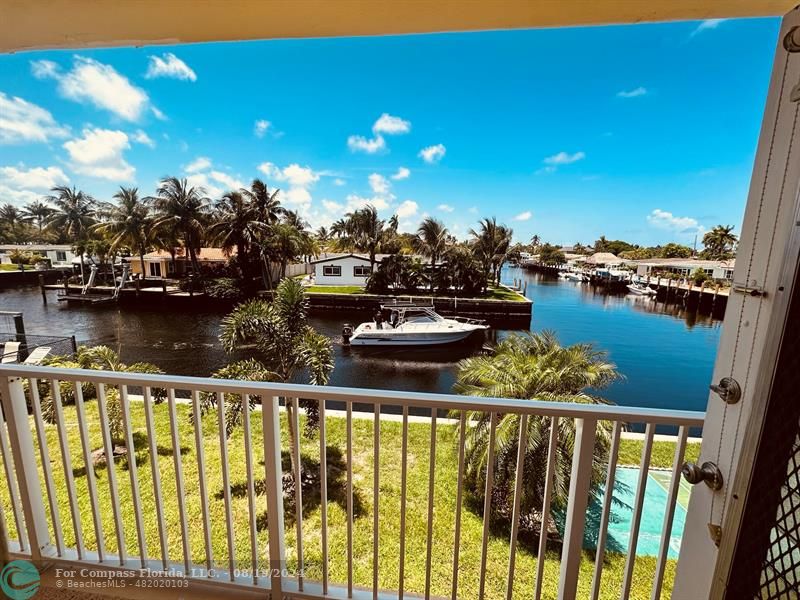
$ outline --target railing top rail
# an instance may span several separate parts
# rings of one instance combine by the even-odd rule
[[[405,391],[243,381],[183,376],[159,375],[7,364],[0,366],[0,377],[13,377],[63,380],[133,386],[166,387],[182,390],[295,397],[323,400],[431,408],[450,410],[466,410],[502,412],[535,415],[673,425],[702,426],[705,418],[705,412],[563,402],[478,397]]]

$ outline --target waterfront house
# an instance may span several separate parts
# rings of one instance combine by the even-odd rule
[[[179,278],[191,272],[191,260],[184,248],[176,248],[174,255],[164,249],[144,254],[145,272],[143,276],[140,257],[135,256],[125,258],[131,265],[131,271],[133,276],[158,279]],[[236,255],[235,249],[231,254],[226,254],[221,248],[211,247],[202,247],[197,250],[197,258],[202,270],[222,268],[227,265],[230,258]]]
[[[656,277],[671,274],[686,277],[690,276],[698,269],[704,271],[708,278],[719,282],[732,281],[735,265],[735,259],[719,261],[690,258],[685,259],[675,258],[652,258],[654,259],[639,260],[628,262],[630,266],[635,267],[637,276],[641,278]]]
[[[0,519],[0,563],[13,558],[26,583],[39,583],[29,566],[43,564],[42,597],[62,597],[61,587],[87,588],[101,596],[206,598],[211,597],[332,599],[397,597],[404,587],[451,583],[453,598],[509,597],[524,585],[523,594],[559,598],[662,597],[666,579],[674,577],[672,599],[735,598],[785,599],[797,597],[800,545],[796,533],[800,510],[800,404],[796,401],[800,330],[800,237],[794,216],[800,211],[800,163],[795,156],[800,133],[796,87],[800,77],[800,13],[795,0],[683,0],[564,2],[425,0],[418,1],[192,2],[190,19],[184,0],[95,2],[94,0],[5,2],[0,52],[163,44],[165,40],[200,43],[247,39],[358,36],[711,19],[784,15],[778,34],[764,114],[741,231],[735,290],[729,301],[705,412],[652,409],[644,397],[638,407],[527,400],[508,400],[349,387],[329,387],[0,364],[0,394],[3,412],[0,449],[4,467],[4,519]],[[572,465],[556,550],[542,542],[535,572],[517,567],[533,553],[516,543],[519,502],[514,502],[508,556],[491,530],[487,509],[480,529],[457,484],[444,487],[435,461],[407,451],[408,420],[381,421],[381,413],[401,407],[415,416],[460,413],[462,426],[472,427],[474,410],[490,430],[486,464],[487,499],[492,500],[496,425],[499,412],[537,421],[555,445],[563,423],[575,424],[571,456],[557,455]],[[594,463],[599,423],[613,427],[611,447],[617,449],[625,428],[634,423],[645,431],[623,569],[604,571],[610,500],[604,503],[599,520],[596,555],[583,552],[590,484],[603,467],[607,489],[614,486],[616,450],[607,466]],[[318,401],[320,446],[325,449],[328,424],[336,419],[349,465],[375,465],[372,474],[355,480],[350,469],[329,468],[328,452],[321,452],[314,481],[322,502],[311,511],[303,509],[302,486],[294,486],[294,506],[288,506],[282,453],[301,455],[281,434],[280,397]],[[116,394],[128,450],[147,431],[142,460],[111,461],[97,475],[91,463],[99,435],[108,454],[115,443],[103,418],[90,439],[81,389],[87,383]],[[230,462],[223,418],[230,403],[249,396],[261,399],[260,411],[243,411],[242,461]],[[657,425],[677,432],[669,484],[654,486],[648,475]],[[178,422],[175,415],[191,401],[197,415],[203,392],[218,398],[219,444],[206,444],[198,420]],[[56,424],[43,425],[37,385],[26,385],[33,377],[54,397],[61,381],[75,391],[73,408],[55,402]],[[687,502],[680,478],[682,470],[692,487],[676,566],[667,562],[677,498]],[[661,520],[658,555],[644,564],[636,559],[642,520]],[[329,529],[327,493],[333,471],[345,480],[346,510],[336,505]],[[703,441],[697,461],[683,464],[688,432],[702,425]],[[165,421],[153,423],[150,392],[167,389]],[[686,366],[680,351],[661,348],[656,359],[674,365],[676,379]],[[664,499],[662,520],[649,511],[644,497],[657,489]],[[406,517],[426,512],[421,498],[427,498],[427,535],[407,525]],[[366,489],[368,517],[354,521],[355,492]],[[432,522],[455,523],[452,538],[432,537]],[[431,419],[430,458],[455,447],[440,443]],[[380,478],[382,461],[403,472],[400,484]],[[374,407],[374,422],[350,418],[364,406]],[[323,412],[330,401],[347,408],[346,418]],[[444,510],[434,511],[434,497],[455,493]],[[403,577],[408,552],[414,552],[415,577]],[[416,499],[407,511],[407,465],[415,467],[408,496]],[[369,528],[369,542],[352,544],[353,534]],[[588,40],[581,50],[590,61],[599,51]],[[529,475],[523,462],[515,475],[520,487]],[[164,511],[164,498],[177,499],[178,510]],[[212,544],[213,532],[224,531],[227,543]],[[657,26],[647,30],[653,45],[660,46]],[[162,428],[158,447],[153,431],[169,422],[170,436]],[[466,556],[481,557],[470,570],[463,567]],[[552,450],[547,461],[548,482],[556,459]],[[634,580],[651,588],[632,595]],[[379,535],[386,520],[396,536]],[[708,42],[723,60],[727,48]],[[391,448],[381,442],[382,430],[390,434]],[[661,114],[643,115],[643,127]],[[457,449],[464,456],[464,435]]]
[[[314,270],[314,285],[347,286],[364,286],[372,271],[368,254],[350,253],[325,253],[310,263]],[[380,254],[375,257],[375,269],[379,264],[386,254]]]
[[[0,246],[0,264],[12,264],[11,255],[16,252],[36,255],[40,255],[49,260],[52,267],[68,267],[72,266],[74,259],[79,258],[73,251],[71,246],[67,244],[6,244]]]
[[[604,252],[597,252],[585,259],[585,265],[595,268],[606,268],[619,267],[625,262],[612,253]]]

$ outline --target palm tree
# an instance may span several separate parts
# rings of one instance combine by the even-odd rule
[[[333,224],[332,229],[339,238],[338,245],[343,248],[367,253],[369,257],[371,270],[375,270],[376,254],[380,251],[382,246],[387,244],[396,236],[398,224],[396,214],[387,222],[379,218],[377,209],[372,204],[346,214],[344,220]]]
[[[199,263],[197,257],[197,250],[201,247],[206,223],[209,200],[205,196],[205,190],[201,187],[189,186],[186,179],[179,179],[175,177],[167,177],[162,180],[155,197],[148,199],[153,205],[157,213],[153,224],[155,228],[169,230],[169,236],[180,240],[190,258],[193,274],[197,275],[199,271]]]
[[[243,347],[254,347],[258,353],[263,367],[260,371],[263,377],[286,383],[295,382],[300,378],[313,385],[326,385],[334,366],[333,352],[330,338],[316,331],[308,322],[308,306],[302,285],[294,277],[281,280],[271,302],[259,299],[241,304],[222,320],[220,339],[226,352],[234,352]],[[294,405],[285,398],[291,447],[298,434],[294,426]],[[298,401],[307,410],[307,431],[311,431],[316,425],[315,416],[316,402]],[[292,455],[293,474],[296,466]],[[208,402],[216,402],[214,396]]]
[[[57,186],[51,189],[52,194],[44,199],[56,207],[47,220],[47,227],[58,232],[76,245],[79,251],[81,276],[82,284],[84,279],[84,265],[85,243],[90,227],[96,223],[96,202],[93,197],[73,187]]]
[[[502,265],[506,259],[513,235],[513,230],[502,224],[497,224],[495,217],[482,219],[478,231],[470,229],[470,233],[473,237],[472,244],[478,259],[482,265],[487,279],[499,283]]]
[[[718,225],[704,235],[702,241],[705,247],[705,253],[708,258],[714,260],[722,260],[730,258],[738,241],[738,237],[733,232],[734,226],[730,226]]]
[[[253,203],[258,216],[258,220],[269,225],[277,223],[280,217],[284,214],[285,210],[281,205],[277,197],[280,190],[276,189],[270,193],[267,185],[261,180],[257,178],[252,181],[250,189],[241,189],[240,191],[243,196]]]
[[[432,294],[434,290],[434,277],[436,264],[446,250],[448,230],[441,221],[431,217],[426,217],[417,230],[417,235],[414,241],[414,249],[425,257],[430,258],[431,263],[430,282],[430,290]]]
[[[279,190],[270,191],[266,183],[256,177],[252,183],[249,189],[240,189],[241,194],[255,207],[257,220],[270,228],[279,222],[285,211],[278,199]],[[261,238],[257,244],[260,256],[262,279],[266,287],[271,290],[273,283],[271,273],[270,262],[273,258],[269,244],[269,235]]]
[[[13,242],[19,242],[23,236],[22,231],[25,220],[24,213],[14,205],[8,203],[0,207],[0,223],[4,224]]]
[[[280,263],[279,279],[284,279],[289,261],[293,260],[302,255],[304,246],[304,237],[300,231],[293,225],[286,223],[279,223],[270,228],[269,250],[269,254]]]
[[[251,249],[260,243],[269,232],[269,225],[260,220],[260,212],[254,201],[249,201],[243,190],[227,192],[217,204],[212,224],[207,231],[214,243],[218,244],[229,256],[235,247],[242,275],[247,275],[247,268],[251,255]]]
[[[534,234],[531,239],[530,242],[531,249],[532,253],[536,253],[536,249],[538,248],[541,243],[541,239],[539,235],[538,234]]]
[[[606,353],[595,349],[591,344],[578,344],[567,347],[561,347],[553,332],[514,334],[493,347],[488,354],[464,359],[458,364],[455,391],[462,394],[489,398],[494,397],[586,403],[601,403],[606,402],[588,392],[604,388],[621,377],[614,364],[608,361]],[[541,510],[547,462],[547,444],[551,418],[530,416],[527,421],[527,440],[523,475],[522,515],[534,516]],[[497,423],[495,457],[495,511],[503,518],[510,518],[510,504],[513,500],[513,494],[520,416],[516,414],[500,414]],[[480,497],[484,489],[490,427],[490,414],[478,410],[467,413],[465,481],[473,494]],[[575,439],[575,427],[573,419],[560,419],[555,467],[552,505],[555,510],[565,507],[568,495],[572,453]],[[604,478],[604,469],[610,444],[610,423],[599,422],[591,476],[593,497]]]
[[[44,227],[48,219],[53,212],[53,208],[41,201],[37,200],[29,203],[22,209],[23,216],[27,220],[32,221],[36,224],[40,236],[42,235]]]
[[[117,204],[109,206],[102,214],[104,220],[94,226],[94,230],[110,236],[110,250],[113,254],[123,248],[127,248],[133,253],[139,256],[142,276],[146,275],[144,256],[149,250],[151,238],[152,224],[149,207],[138,197],[138,188],[130,188],[120,187],[120,190],[112,197],[117,200]]]

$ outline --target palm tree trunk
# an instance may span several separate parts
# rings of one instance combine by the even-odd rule
[[[145,254],[140,252],[140,255],[141,276],[143,280],[146,276],[145,267],[144,255]]]
[[[435,257],[432,256],[431,261],[431,265],[430,286],[430,290],[432,296],[434,292],[434,275],[435,261]]]

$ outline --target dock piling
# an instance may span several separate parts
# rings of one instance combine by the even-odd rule
[[[43,302],[46,306],[47,300],[44,275],[40,274],[39,273],[38,278],[39,284]]]

